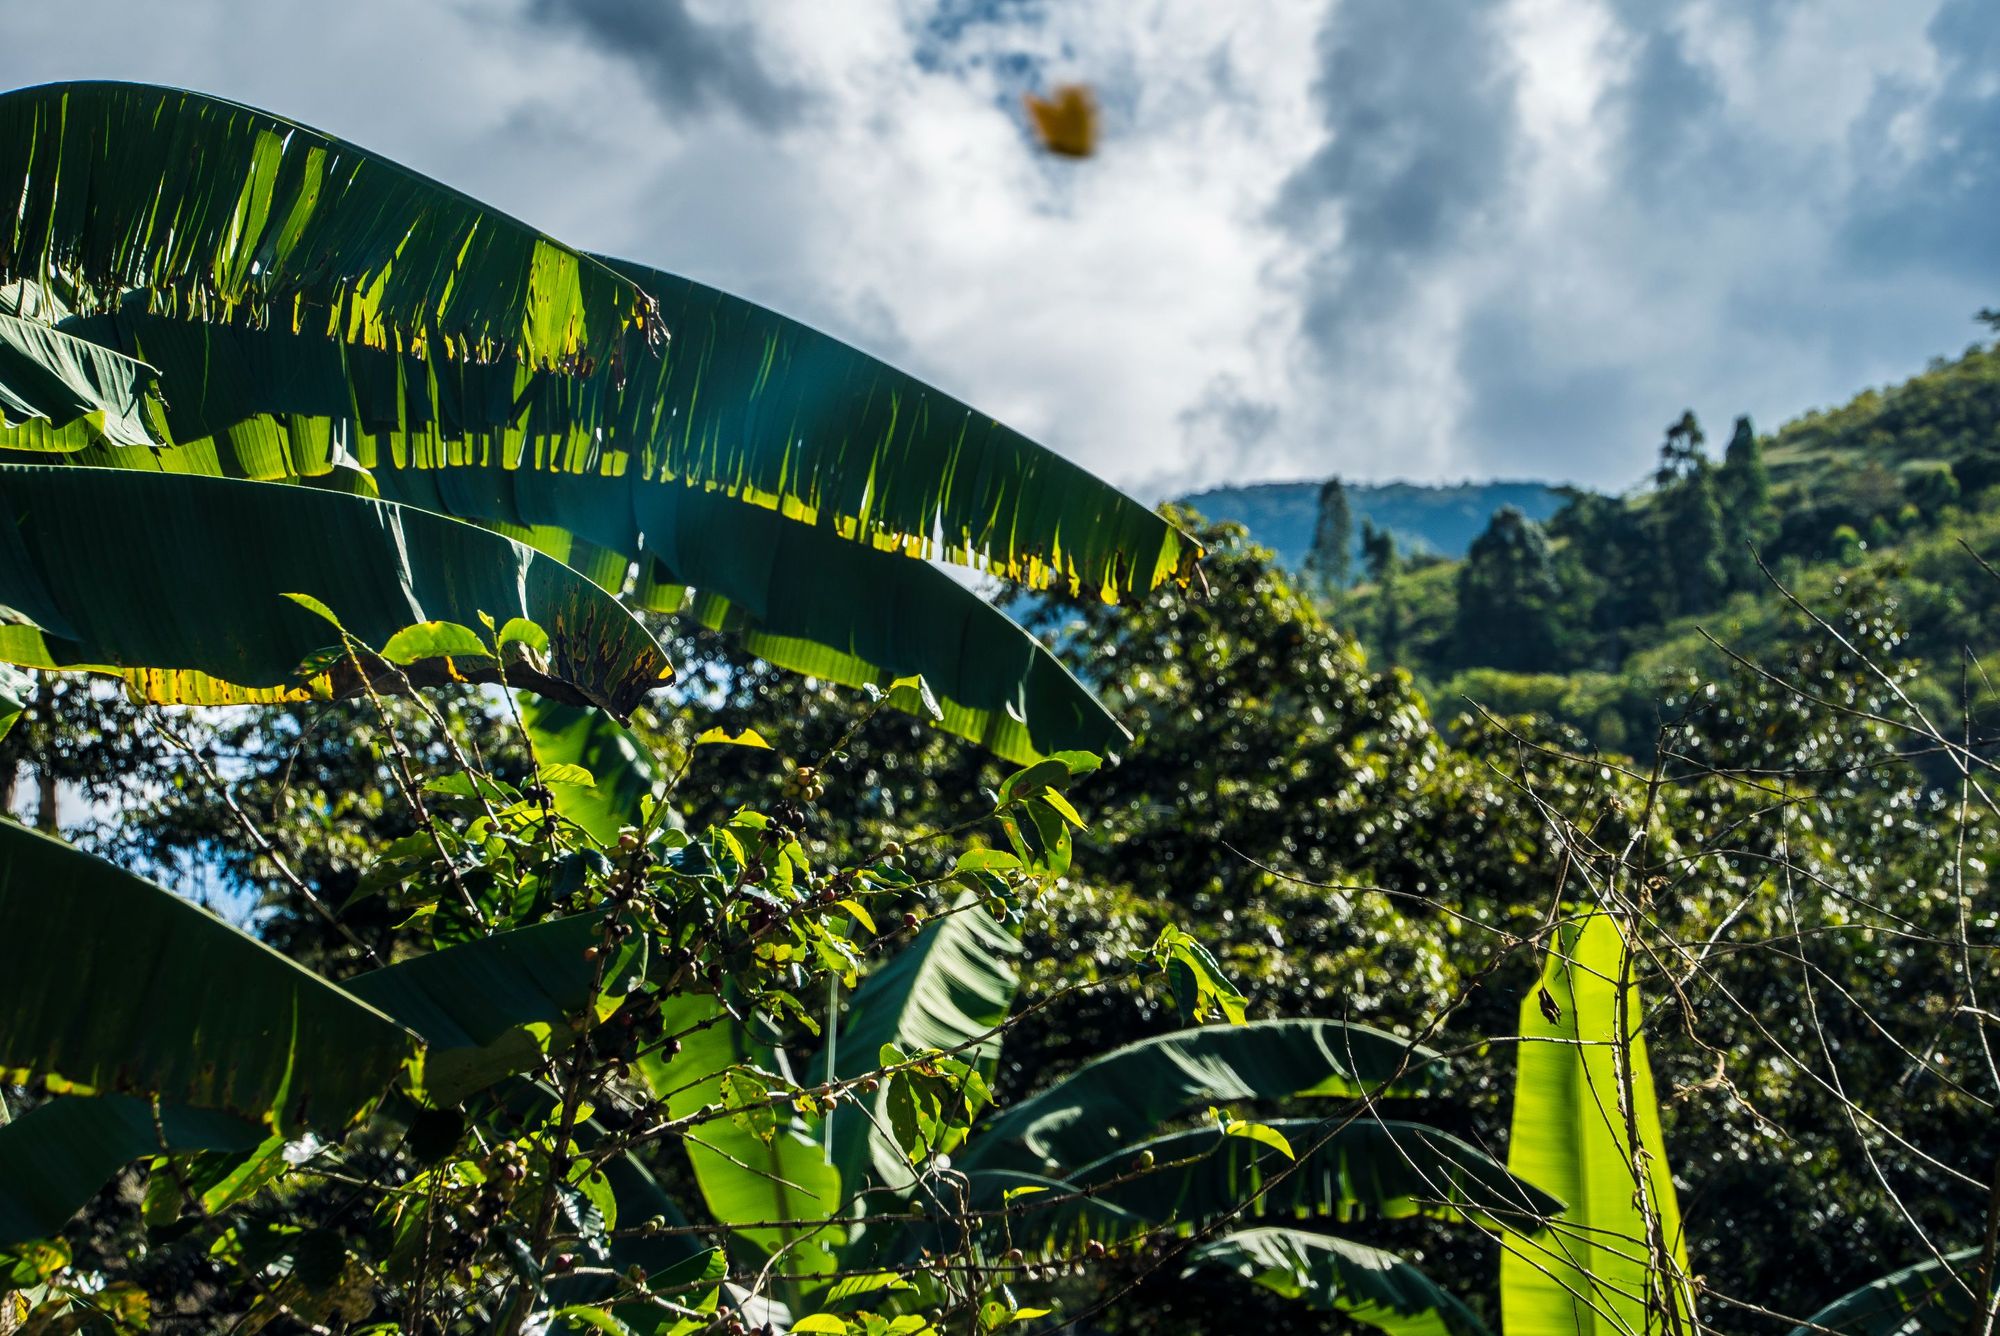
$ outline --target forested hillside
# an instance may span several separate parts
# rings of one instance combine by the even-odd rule
[[[1612,750],[1644,751],[1663,712],[1700,681],[1727,668],[1730,653],[1781,653],[1802,625],[1787,591],[1815,609],[1843,609],[1915,657],[1954,676],[1962,648],[1984,649],[1999,583],[1964,579],[2000,539],[2000,352],[1977,345],[1897,386],[1864,393],[1837,409],[1807,415],[1763,437],[1741,418],[1718,453],[1692,413],[1671,424],[1649,484],[1621,498],[1573,490],[1545,523],[1512,508],[1498,511],[1462,560],[1435,561],[1377,544],[1355,589],[1329,598],[1327,615],[1366,644],[1376,660],[1405,666],[1441,701],[1473,701],[1500,712],[1550,714]],[[1976,672],[1968,689],[1976,708],[1990,692]]]
[[[1344,485],[1351,512],[1351,551],[1357,562],[1362,555],[1359,532],[1364,524],[1388,532],[1405,553],[1461,557],[1497,510],[1509,505],[1540,521],[1554,514],[1564,500],[1559,490],[1542,483],[1498,481],[1433,484],[1398,482],[1378,484],[1348,483]],[[1311,550],[1318,520],[1322,484],[1315,482],[1275,482],[1208,489],[1179,502],[1210,519],[1243,525],[1255,541],[1272,550],[1278,562],[1289,570],[1299,568]]]

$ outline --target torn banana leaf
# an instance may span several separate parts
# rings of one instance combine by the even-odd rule
[[[46,85],[0,94],[0,282],[22,277],[65,289],[65,299],[85,314],[115,308],[136,291],[148,310],[191,320],[285,330],[398,353],[583,371],[622,357],[629,333],[645,342],[660,329],[652,302],[629,280],[500,212],[379,156],[278,116],[201,94],[141,84],[90,82]]]
[[[0,822],[0,937],[10,957],[0,974],[0,1079],[13,1084],[46,1077],[54,1089],[156,1096],[167,1102],[221,1111],[281,1131],[343,1126],[388,1087],[422,1048],[419,1038],[395,1020],[166,889],[12,822]]]
[[[472,629],[523,619],[547,633],[547,646],[529,645],[503,667],[508,681],[570,702],[597,704],[622,717],[671,675],[665,652],[617,600],[553,559],[475,526],[388,502],[307,487],[269,486],[212,478],[61,466],[0,465],[0,660],[36,668],[83,668],[122,672],[147,700],[204,704],[317,697],[351,692],[358,685],[357,657],[343,652],[343,632],[293,595],[323,604],[360,648],[383,652],[400,632],[435,624]],[[470,654],[463,635],[431,639],[455,652],[406,656],[415,680],[492,680],[502,669],[491,654]]]

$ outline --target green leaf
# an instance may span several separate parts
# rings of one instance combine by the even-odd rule
[[[420,1048],[417,1036],[365,1001],[314,976],[256,940],[162,888],[13,823],[0,823],[0,941],[7,943],[9,966],[0,972],[0,1069],[11,1082],[47,1075],[57,1087],[75,1086],[106,1093],[157,1094],[165,1101],[232,1113],[248,1121],[290,1131],[308,1126],[341,1127],[380,1093]]]
[[[958,872],[1018,872],[1024,870],[1021,861],[1016,855],[1004,851],[991,849],[972,849],[960,855],[956,862],[954,870]]]
[[[320,337],[371,346],[556,366],[611,361],[631,329],[657,326],[657,315],[638,285],[515,221],[398,165],[288,120],[200,94],[129,84],[71,82],[0,94],[0,197],[12,201],[0,280],[60,274],[86,309],[105,310],[138,288],[149,311],[206,315],[277,326],[299,319]]]
[[[1086,751],[1074,750],[1062,750],[1051,754],[1050,759],[1062,762],[1068,769],[1073,778],[1079,778],[1094,772],[1101,768],[1103,762],[1100,756]]]
[[[713,727],[696,736],[693,745],[698,746],[715,744],[740,746],[754,749],[771,750],[770,744],[754,729],[745,729],[733,736],[721,727]]]
[[[587,789],[596,788],[596,779],[592,772],[583,766],[571,763],[553,763],[539,766],[540,779],[546,784],[572,786]]]
[[[492,657],[493,649],[468,627],[448,621],[427,621],[404,627],[393,634],[379,649],[381,656],[390,663],[405,666],[427,660],[451,658],[483,659]]]
[[[157,373],[144,363],[18,314],[18,299],[0,291],[0,427],[32,427],[18,434],[24,447],[49,449],[76,448],[98,438],[119,446],[151,446],[159,444],[146,419],[143,394]]]
[[[727,1116],[699,1124],[685,1139],[688,1157],[705,1202],[716,1219],[726,1224],[820,1219],[835,1214],[843,1199],[840,1172],[824,1163],[822,1150],[790,1119],[780,1118],[768,1141]],[[723,1079],[732,1070],[747,1066],[771,1069],[775,1057],[721,1012],[713,995],[688,993],[667,1000],[662,1009],[664,1033],[680,1036],[681,1051],[669,1061],[648,1054],[638,1064],[639,1074],[656,1096],[667,1097],[669,1117],[683,1118],[708,1105],[724,1103]],[[782,1269],[788,1274],[826,1272],[835,1267],[830,1247],[838,1241],[828,1229],[787,1228],[741,1230],[737,1236],[768,1253],[783,1251]]]
[[[1002,805],[1042,794],[1051,787],[1067,783],[1071,777],[1069,766],[1062,760],[1052,757],[1035,763],[1004,778],[998,791]]]
[[[615,1336],[629,1336],[630,1328],[604,1309],[589,1305],[570,1305],[553,1310],[549,1315],[551,1321],[578,1324]]]
[[[1274,1127],[1266,1124],[1235,1119],[1222,1110],[1212,1107],[1209,1111],[1224,1136],[1246,1139],[1276,1150],[1290,1160],[1296,1160],[1297,1156],[1288,1138]]]
[[[1197,1247],[1189,1256],[1188,1275],[1201,1268],[1231,1272],[1282,1297],[1303,1302],[1316,1311],[1339,1312],[1395,1336],[1489,1336],[1476,1314],[1413,1266],[1392,1253],[1334,1237],[1281,1227],[1266,1227],[1231,1233]]]
[[[1219,963],[1207,948],[1180,928],[1170,926],[1163,930],[1153,949],[1155,956],[1163,959],[1174,999],[1184,1020],[1196,1022],[1225,1017],[1232,1025],[1245,1022],[1247,999],[1225,975]]]
[[[694,484],[795,501],[830,528],[855,523],[882,545],[980,566],[1035,587],[1062,585],[1115,596],[1187,577],[1199,549],[1154,514],[1068,461],[917,380],[804,325],[678,276],[617,260],[605,261],[657,298],[675,340],[654,384],[628,386],[616,411],[627,414],[636,406],[682,412],[656,459],[661,472]],[[630,433],[620,423],[609,434],[615,444]]]
[[[622,278],[459,194],[307,127],[211,98],[142,86],[91,84],[23,90],[0,102],[0,197],[22,202],[9,256],[30,277],[56,270],[99,311],[138,287],[145,311],[172,318],[227,317],[229,334],[318,345],[340,339],[370,349],[416,348],[416,359],[382,351],[403,411],[378,415],[412,432],[411,457],[430,456],[436,433],[493,432],[506,459],[547,459],[578,473],[602,473],[609,454],[654,478],[721,490],[880,546],[979,565],[1036,587],[1067,586],[1112,597],[1188,577],[1198,550],[1150,510],[969,406],[799,323],[674,275],[610,260]],[[173,392],[173,369],[164,375],[178,412],[232,424],[257,413],[312,411],[295,403]],[[445,392],[398,364],[451,354],[477,375],[454,375]],[[666,357],[648,357],[634,328],[674,330]],[[296,308],[313,313],[296,337],[276,318]],[[269,396],[286,383],[254,374],[241,379]],[[654,316],[639,290],[660,302]]]
[[[628,611],[576,573],[508,539],[422,511],[327,491],[113,469],[0,465],[0,505],[14,522],[0,532],[0,600],[24,620],[0,626],[0,659],[38,668],[90,667],[124,672],[145,698],[163,702],[216,703],[326,695],[356,687],[335,633],[286,595],[304,595],[325,606],[368,648],[381,647],[414,622],[477,620],[480,612],[529,616],[564,628],[543,671],[514,666],[508,680],[550,695],[598,704],[622,717],[669,674],[665,653]],[[321,654],[320,667],[302,670],[302,661]]]
[[[565,1048],[575,1033],[566,1022],[589,1008],[596,965],[582,960],[581,949],[598,939],[595,915],[554,921],[467,943],[353,978],[340,990],[355,1011],[372,1015],[368,1003],[420,1035],[429,1046],[422,1059],[427,1093],[447,1103],[539,1062],[545,1047]],[[257,1123],[221,1111],[169,1102],[159,1106],[164,1143],[156,1131],[151,1100],[117,1095],[59,1098],[0,1128],[0,1230],[66,1222],[122,1164],[138,1157],[172,1151],[256,1149],[256,1155],[203,1194],[204,1210],[219,1211],[281,1170],[282,1139],[266,1138]],[[212,1027],[173,1034],[161,1025],[157,1043],[196,1064],[218,1052],[237,1062],[259,1056],[251,1040],[238,1039],[230,1049],[212,1050],[206,1045],[230,1040]],[[308,1071],[349,1061],[337,1046],[332,1051],[286,1054],[280,1047],[268,1060],[289,1061]],[[640,969],[643,957],[636,941],[607,968],[607,979]],[[317,1125],[337,1127],[344,1121],[310,1105],[304,1111]],[[0,825],[0,849],[16,834],[43,839]],[[175,900],[185,914],[208,918]],[[217,969],[246,968],[235,959]],[[9,878],[17,861],[8,854]]]
[[[553,920],[471,941],[357,976],[345,983],[344,990],[414,1030],[428,1045],[422,1064],[422,1091],[433,1103],[452,1104],[508,1075],[536,1066],[544,1053],[564,1050],[575,1037],[574,1022],[592,1007],[600,962],[584,958],[584,950],[602,943],[602,916],[592,913]],[[635,934],[602,964],[604,987],[609,991],[646,968],[645,934]]]
[[[254,1151],[267,1137],[262,1127],[225,1112],[169,1104],[161,1106],[157,1120],[151,1099],[120,1095],[57,1097],[0,1126],[0,1245],[55,1235],[127,1163],[147,1156],[202,1151]]]
[[[1978,1265],[1984,1249],[1966,1248],[1890,1273],[1836,1300],[1793,1329],[1789,1336],[1810,1336],[1830,1332],[1846,1336],[1957,1336],[1971,1329],[1980,1312],[1973,1296],[1979,1286]]]
[[[660,780],[655,757],[639,738],[600,711],[523,697],[518,705],[544,779],[553,782],[552,769],[565,766],[584,768],[595,779],[592,788],[564,784],[551,790],[556,809],[604,845],[612,845],[622,827],[642,824],[641,800],[654,792]]]
[[[0,739],[7,735],[24,712],[35,688],[35,680],[32,675],[6,664],[0,664]]]
[[[1645,1193],[1655,1212],[1671,1275],[1657,1275],[1650,1266],[1647,1220],[1635,1203],[1639,1186],[1625,1120],[1616,1040],[1620,1029],[1618,981],[1627,977],[1628,960],[1621,931],[1610,916],[1594,912],[1563,924],[1548,952],[1540,983],[1522,1002],[1509,1162],[1512,1171],[1567,1201],[1568,1211],[1543,1233],[1508,1232],[1502,1239],[1501,1286],[1503,1325],[1510,1336],[1590,1336],[1646,1328],[1648,1294],[1676,1303],[1684,1315],[1693,1313],[1685,1240],[1660,1128],[1636,985],[1626,984],[1624,1024],[1630,1037],[1632,1110],[1644,1155]],[[1557,1019],[1548,1019],[1542,993],[1556,1003]]]
[[[889,703],[899,709],[934,722],[943,722],[944,713],[930,685],[921,673],[899,677],[889,683],[886,694]]]
[[[1405,1097],[1426,1094],[1444,1083],[1446,1063],[1433,1051],[1367,1026],[1327,1020],[1265,1020],[1238,1026],[1199,1027],[1139,1041],[1088,1062],[1047,1090],[1010,1106],[979,1127],[957,1162],[962,1169],[1011,1169],[1053,1174],[1107,1156],[1156,1130],[1163,1123],[1208,1104],[1241,1101],[1280,1101],[1305,1096],[1360,1098],[1372,1093]]]
[[[1545,1219],[1561,1208],[1559,1202],[1512,1175],[1497,1162],[1455,1136],[1421,1124],[1361,1117],[1328,1131],[1329,1125],[1310,1120],[1277,1120],[1269,1125],[1298,1150],[1295,1164],[1253,1141],[1217,1136],[1212,1128],[1199,1128],[1150,1139],[1082,1167],[1066,1177],[1078,1187],[1097,1188],[1099,1200],[1152,1222],[1198,1223],[1248,1203],[1247,1216],[1325,1215],[1341,1219],[1396,1219],[1418,1216],[1437,1219],[1524,1223]],[[1152,1168],[1132,1176],[1148,1155]]]
[[[1021,952],[1019,944],[981,909],[962,901],[956,911],[932,921],[904,948],[868,974],[850,1000],[840,1029],[835,1079],[853,1079],[875,1069],[885,1047],[900,1053],[952,1049],[979,1039],[1005,1021],[1018,983],[1013,961]],[[882,1130],[889,1127],[894,1081],[867,1097],[869,1113],[838,1108],[833,1115],[832,1155],[850,1194],[869,1181],[894,1190],[909,1186],[911,1174],[902,1148]],[[1000,1045],[996,1035],[958,1054],[976,1067],[990,1071]],[[828,1079],[824,1053],[815,1065],[815,1079]]]
[[[846,1277],[834,1283],[823,1298],[826,1303],[836,1303],[881,1292],[914,1290],[916,1286],[911,1281],[896,1273],[887,1271]]]
[[[828,1313],[817,1313],[801,1317],[792,1323],[791,1331],[799,1336],[815,1333],[821,1336],[843,1336],[851,1330],[848,1322],[843,1318]]]

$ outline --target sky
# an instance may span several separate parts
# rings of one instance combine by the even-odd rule
[[[2000,5],[1988,0],[517,0],[0,0],[0,88],[75,78],[131,78],[195,88],[270,109],[398,159],[577,245],[684,273],[803,319],[918,374],[1150,500],[1222,483],[1341,476],[1357,480],[1535,478],[1622,490],[1644,476],[1667,423],[1692,406],[1719,439],[1739,412],[1765,427],[1914,373],[1981,336],[1973,312],[2000,302]],[[1080,163],[1039,153],[1023,123],[1021,94],[1071,81],[1090,83],[1104,108],[1099,153]]]

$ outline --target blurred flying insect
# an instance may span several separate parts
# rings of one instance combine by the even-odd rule
[[[1043,145],[1049,152],[1065,157],[1080,158],[1091,156],[1095,147],[1098,111],[1095,99],[1088,87],[1080,84],[1058,86],[1047,99],[1028,93],[1024,98],[1032,126]]]

